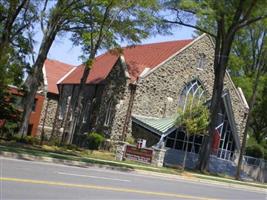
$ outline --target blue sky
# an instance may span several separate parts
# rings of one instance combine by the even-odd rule
[[[79,58],[82,54],[81,48],[79,47],[73,46],[67,34],[66,34],[59,37],[57,37],[52,46],[48,54],[48,58],[57,60],[70,64],[74,65],[78,65],[81,64],[81,60]],[[192,38],[194,30],[190,28],[184,27],[177,27],[172,30],[172,35],[163,36],[161,35],[157,35],[149,38],[142,41],[142,44],[152,43],[159,42],[177,40],[184,39],[188,39]],[[37,42],[35,46],[35,50],[39,49],[40,42],[42,35],[40,32],[37,32],[35,39]],[[123,47],[127,44],[122,44]]]

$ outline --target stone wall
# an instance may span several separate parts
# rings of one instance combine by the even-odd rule
[[[45,99],[42,109],[41,116],[38,128],[38,135],[40,135],[42,130],[43,122],[44,124],[44,130],[46,135],[50,135],[52,130],[53,125],[56,114],[58,103],[58,102],[57,98],[48,96]],[[47,108],[47,114],[45,119],[44,120],[45,114]]]
[[[206,91],[207,98],[210,98],[212,93],[213,77],[214,79],[213,70],[213,59],[214,49],[209,37],[203,37],[177,55],[172,58],[156,69],[138,82],[136,96],[133,108],[133,113],[136,114],[160,118],[165,115],[168,116],[173,115],[177,111],[179,96],[184,86],[189,82],[195,79],[199,80]],[[197,69],[197,61],[201,53],[206,54],[206,64],[204,69]],[[168,104],[165,114],[165,106],[168,97],[173,99],[173,102]]]
[[[228,89],[230,95],[231,101],[232,106],[234,115],[235,122],[238,134],[239,134],[240,144],[242,144],[243,132],[244,132],[247,116],[248,111],[244,104],[243,104],[239,93],[231,79],[229,74],[227,73],[225,77],[224,87]]]
[[[120,140],[126,116],[129,100],[130,95],[129,80],[125,75],[125,71],[119,59],[115,65],[105,81],[105,87],[103,91],[100,105],[99,112],[97,118],[97,129],[104,133],[108,137],[114,140]],[[110,125],[104,125],[105,117],[107,112],[108,104],[110,100],[112,100],[111,117],[111,121]]]
[[[204,35],[198,39],[192,44],[178,54],[172,57],[159,67],[153,70],[150,74],[139,80],[137,87],[136,95],[133,108],[133,114],[142,115],[161,118],[161,117],[173,115],[177,111],[179,98],[181,92],[184,86],[189,82],[197,78],[201,83],[205,90],[207,99],[211,98],[213,88],[214,72],[213,66],[214,50],[213,44],[210,38]],[[243,126],[244,106],[236,92],[236,90],[229,77],[225,77],[225,89],[229,89],[232,101],[232,106],[235,113],[235,122],[236,122],[239,134]],[[197,61],[201,54],[205,54],[206,58],[206,63],[203,69],[197,69]],[[173,98],[173,103],[168,102],[168,106],[166,106],[167,98]]]
[[[159,117],[170,116],[177,112],[179,96],[184,86],[189,82],[195,79],[200,81],[206,92],[207,99],[211,98],[213,88],[214,70],[213,71],[214,46],[211,40],[208,36],[202,36],[196,40],[185,49],[169,59],[163,64],[155,69],[148,75],[138,80],[132,111],[132,114],[143,115],[153,117]],[[125,68],[119,59],[103,83],[97,102],[94,106],[95,110],[89,122],[83,125],[87,129],[91,123],[97,131],[104,133],[106,137],[115,140],[120,140],[125,122],[131,92],[129,79],[125,74]],[[239,135],[242,131],[244,126],[244,107],[230,78],[226,75],[225,82],[225,89],[229,90],[231,97],[235,120]],[[105,117],[107,112],[108,103],[112,99],[111,123],[108,125],[104,125]],[[205,53],[206,63],[203,69],[198,69],[197,66],[200,55]],[[132,134],[132,122],[131,119],[128,125],[127,134]],[[70,91],[63,95],[65,99],[69,95]],[[173,99],[172,103],[166,99]],[[93,92],[88,90],[87,95]],[[93,97],[85,97],[91,100]]]

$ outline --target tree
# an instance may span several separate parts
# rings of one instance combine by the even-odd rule
[[[78,24],[81,22],[87,25],[86,27],[82,26],[83,30],[77,30],[73,35],[74,42],[82,46],[85,54],[84,56],[85,60],[85,66],[79,86],[78,93],[75,100],[71,115],[73,116],[71,125],[69,138],[67,140],[68,143],[72,143],[73,135],[78,132],[77,128],[81,122],[82,98],[85,84],[96,55],[99,49],[110,49],[119,46],[118,42],[125,40],[133,43],[137,43],[141,41],[141,39],[148,37],[150,33],[158,30],[154,29],[156,20],[156,11],[159,9],[156,0],[141,1],[143,0],[130,1],[120,0],[112,0],[104,1],[98,0],[96,1],[92,1],[76,19]],[[164,31],[165,29],[160,30]]]
[[[223,83],[230,53],[236,33],[243,28],[267,17],[267,15],[265,11],[266,5],[264,1],[237,0],[227,1],[222,1],[208,0],[198,1],[188,0],[184,1],[172,0],[164,3],[164,7],[173,14],[172,18],[163,16],[166,23],[170,23],[174,25],[180,25],[190,27],[202,32],[206,33],[213,37],[215,42],[214,67],[214,73],[215,77],[210,109],[211,115],[211,120],[209,126],[209,136],[204,138],[200,154],[198,169],[203,172],[207,169],[214,132],[216,126],[223,88]],[[199,20],[207,20],[212,28],[206,27],[204,26],[208,23],[195,23]]]
[[[266,97],[267,89],[267,75],[265,75],[261,81],[262,86],[263,84],[263,89],[262,89],[258,92],[260,93],[258,97],[257,98],[252,115],[251,129],[253,130],[253,136],[259,145],[265,142],[265,147],[267,144],[267,139],[266,141],[267,133],[267,116],[265,112],[263,112],[263,111],[267,110],[267,95]]]
[[[1,89],[5,89],[6,84],[11,84],[20,85],[23,79],[23,70],[29,65],[27,61],[27,57],[29,53],[31,53],[32,47],[31,38],[32,24],[37,20],[35,5],[33,1],[29,0],[8,0],[6,1],[0,1],[0,68],[1,72],[0,77],[0,85]]]
[[[243,135],[243,139],[237,168],[236,179],[240,179],[240,175],[243,156],[245,152],[246,147],[247,137],[249,130],[252,126],[253,117],[255,117],[263,112],[254,112],[254,106],[256,102],[260,87],[261,78],[266,75],[267,69],[267,33],[266,20],[262,20],[247,27],[238,33],[234,45],[233,52],[230,58],[230,64],[234,66],[238,65],[243,67],[236,69],[233,66],[233,72],[240,72],[244,75],[240,75],[235,79],[240,79],[246,77],[250,79],[250,85],[249,89],[251,92],[247,96],[249,100],[249,110],[246,123],[245,129]],[[255,131],[253,135],[257,136],[259,134]],[[258,123],[255,120],[254,123]],[[261,99],[261,101],[265,99]]]
[[[181,129],[186,133],[186,139],[187,137],[185,152],[182,168],[184,170],[186,162],[187,156],[188,145],[189,137],[194,134],[205,135],[206,133],[209,122],[209,111],[207,107],[201,102],[196,103],[198,104],[192,104],[194,103],[192,99],[189,100],[190,103],[186,106],[185,110],[179,110],[178,112],[178,116],[176,122],[176,126]]]
[[[28,128],[28,123],[34,100],[37,91],[43,80],[42,68],[48,53],[56,37],[60,33],[66,32],[74,29],[71,25],[76,13],[82,9],[87,1],[65,0],[57,0],[55,4],[49,5],[51,7],[47,12],[49,0],[44,0],[46,1],[42,1],[43,7],[39,13],[40,25],[43,33],[43,37],[41,43],[37,56],[37,57],[34,61],[24,85],[25,87],[25,94],[23,104],[24,109],[19,134],[24,135]]]

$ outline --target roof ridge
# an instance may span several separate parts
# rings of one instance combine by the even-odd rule
[[[75,67],[76,66],[68,63],[63,62],[59,60],[48,58],[46,58],[46,60],[54,62],[56,62],[67,65],[71,67]]]
[[[140,47],[154,45],[165,44],[169,43],[186,42],[192,41],[195,39],[183,39],[181,40],[176,40],[166,41],[158,42],[143,44],[138,44],[134,45],[136,44],[120,47],[115,47],[111,49],[109,49],[105,52],[95,57],[95,59],[98,59],[106,55],[107,54],[116,55],[111,53],[113,52],[111,52],[111,51],[117,48],[120,48],[125,49],[133,47]],[[79,67],[84,65],[84,63],[82,63],[78,65],[75,67]]]
[[[136,44],[135,46],[135,44],[122,47],[120,48],[129,48],[139,46],[150,46],[163,44],[172,43],[183,42],[192,41],[195,39],[183,39],[181,40],[175,40],[165,41],[159,42],[155,42],[144,44]]]

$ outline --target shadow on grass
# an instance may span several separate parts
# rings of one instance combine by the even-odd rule
[[[98,165],[99,168],[103,168],[113,170],[125,172],[134,171],[134,168],[130,166],[125,165],[122,163],[113,163],[113,162],[97,160],[93,158],[92,159],[88,158],[85,158],[72,153],[68,153],[55,151],[44,150],[40,148],[40,150],[36,149],[37,148],[26,147],[22,145],[19,144],[18,146],[12,145],[9,146],[5,145],[0,145],[0,151],[3,152],[7,152],[16,153],[18,159],[29,161],[36,160],[42,160],[42,157],[47,157],[51,158],[53,163],[62,164],[70,166],[74,166],[86,168],[87,167],[91,167],[97,165]],[[35,156],[32,158],[27,158],[26,159],[25,154],[32,156]],[[84,164],[78,163],[74,163],[71,161],[76,161],[81,162]]]

